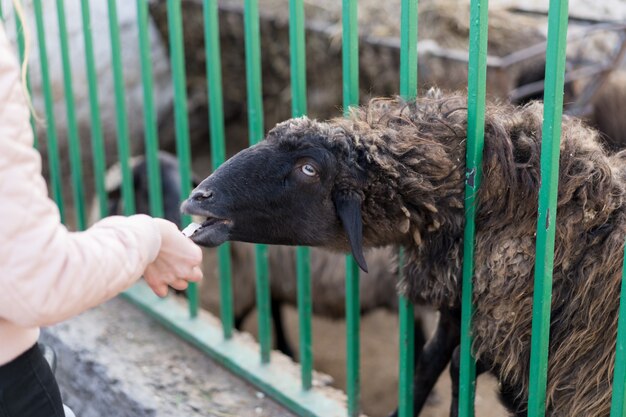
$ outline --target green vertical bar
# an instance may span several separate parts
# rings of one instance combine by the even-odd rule
[[[94,164],[94,177],[100,217],[104,217],[108,215],[107,202],[107,196],[104,182],[106,165],[105,164],[105,155],[103,137],[99,106],[98,91],[98,82],[96,73],[91,28],[90,8],[88,0],[81,0],[81,7],[82,21],[85,50],[86,69],[89,87],[89,97],[91,120],[92,151]]]
[[[164,217],[161,177],[158,154],[157,119],[153,93],[154,86],[152,72],[152,65],[150,55],[151,48],[148,29],[148,2],[145,0],[136,0],[137,14],[137,18],[139,37],[139,48],[141,67],[143,98],[144,129],[145,133],[145,149],[148,179],[150,212],[153,216],[160,217]]]
[[[530,367],[528,417],[541,417],[545,416],[546,385],[548,366],[548,359],[554,244],[559,165],[559,155],[564,84],[566,42],[568,18],[568,0],[551,0],[548,16],[548,33],[544,98],[544,115],[542,131],[541,170],[536,246],[536,255]]]
[[[611,412],[610,417],[626,417],[626,403],[625,399],[626,393],[626,305],[626,249],[624,255],[622,277],[621,294],[617,334],[616,351],[613,385]]]
[[[482,172],[482,159],[484,143],[486,70],[488,23],[488,0],[472,0],[470,6],[470,45],[468,73],[468,116],[466,160],[465,209],[464,249],[462,289],[460,365],[459,386],[459,416],[464,417],[474,417],[474,409],[476,366],[471,351],[472,340],[473,286],[475,235],[475,219],[478,190],[480,185]]]
[[[116,109],[117,138],[119,159],[122,175],[122,199],[124,203],[124,215],[130,215],[135,213],[134,189],[131,169],[129,165],[130,154],[129,147],[129,141],[124,81],[121,57],[122,59],[119,32],[119,25],[116,4],[116,0],[107,0],[108,8],[111,49]]]
[[[346,261],[346,316],[347,338],[347,375],[348,415],[351,417],[359,415],[360,386],[359,366],[360,360],[359,326],[360,316],[359,285],[359,268],[352,256],[347,256]],[[343,105],[345,115],[349,112],[351,106],[358,105],[359,97],[358,38],[357,0],[342,0],[342,25],[343,39],[342,52],[343,82]]]
[[[297,289],[299,328],[299,348],[301,371],[301,377],[302,389],[306,391],[311,389],[312,385],[313,354],[312,349],[312,307],[311,288],[310,265],[310,251],[308,247],[296,247],[296,261]]]
[[[263,110],[261,80],[260,35],[258,7],[258,0],[244,0],[244,20],[246,67],[247,92],[249,127],[249,137],[251,145],[258,143],[263,137],[264,132],[263,121]],[[261,363],[268,363],[270,358],[271,340],[269,275],[268,268],[267,247],[263,245],[256,245],[257,300],[257,306],[259,322],[259,341],[261,349]]]
[[[401,9],[401,44],[400,67],[400,95],[406,100],[413,100],[417,95],[417,50],[418,16],[417,8],[418,4],[418,0],[402,0]]]
[[[246,70],[247,92],[250,144],[255,144],[262,140],[264,131],[261,79],[260,38],[260,33],[258,7],[258,1],[254,0],[246,0],[244,12],[245,40]]]
[[[220,315],[222,323],[223,333],[224,339],[229,340],[232,336],[234,325],[233,300],[232,279],[231,251],[229,242],[226,242],[217,248],[218,255],[218,272],[220,284]]]
[[[312,342],[311,333],[312,327],[311,323],[312,311],[310,265],[310,250],[305,247],[297,247],[296,252],[296,270],[298,290],[299,344],[300,351],[301,379],[303,390],[309,390],[312,385]],[[290,18],[289,26],[290,46],[290,57],[292,100],[292,117],[298,117],[305,115],[307,111],[306,86],[306,54],[304,0],[290,0],[289,4]]]
[[[45,29],[43,21],[43,10],[41,0],[34,0],[34,5],[39,51],[39,59],[41,68],[42,86],[44,98],[46,117],[46,132],[48,148],[48,162],[49,166],[52,195],[59,209],[61,221],[65,223],[65,218],[61,177],[57,136],[54,114],[54,109],[48,64]]]
[[[343,37],[342,53],[343,81],[343,99],[344,113],[348,113],[351,106],[358,105],[359,99],[358,37],[357,0],[342,0],[342,15]]]
[[[399,397],[398,406],[398,413],[399,417],[413,417],[413,407],[414,403],[413,390],[413,383],[415,363],[414,347],[415,341],[415,326],[414,308],[410,301],[404,296],[399,296],[399,303],[400,337],[399,362],[399,386],[398,393]],[[402,274],[402,263],[399,262],[400,274]]]
[[[183,35],[182,29],[181,0],[167,0],[167,9],[171,64],[172,70],[172,79],[174,86],[175,126],[176,134],[177,154],[180,166],[181,188],[181,198],[186,198],[191,190],[191,171],[187,101]],[[187,291],[189,302],[190,317],[196,317],[198,313],[198,295],[196,283],[191,283]],[[190,223],[189,215],[183,215],[181,220],[183,228]]]
[[[4,16],[2,4],[2,1],[0,0],[0,21],[4,21]]]
[[[15,13],[16,28],[17,34],[18,52],[19,50],[20,64],[24,61],[25,57],[24,55],[25,47],[24,32],[23,23],[19,16]],[[37,150],[39,146],[35,121],[33,116],[31,113],[30,118],[31,129],[33,133],[34,146]],[[27,90],[30,94],[32,90],[30,80],[30,72],[27,68],[26,79],[26,84]]]
[[[261,357],[261,363],[269,363],[270,359],[271,341],[270,303],[269,273],[268,270],[268,249],[267,245],[255,245],[255,268],[257,276],[257,283],[256,292],[258,317],[260,353]]]
[[[406,297],[400,295],[399,304],[400,338],[399,349],[399,368],[398,411],[399,417],[413,417],[413,384],[415,361],[414,353],[415,335],[415,319],[413,306]],[[417,0],[402,0],[401,9],[401,41],[400,64],[400,95],[406,100],[413,100],[417,95],[417,34],[418,26]],[[399,279],[402,279],[404,259],[404,254],[401,248],[398,256]]]
[[[67,127],[70,157],[71,173],[74,196],[74,207],[76,211],[77,227],[78,230],[84,230],[86,225],[82,168],[80,146],[72,85],[72,76],[67,33],[67,29],[64,6],[64,0],[57,0],[57,14],[60,36],[60,44],[63,70],[64,86],[67,114]]]
[[[289,4],[290,20],[289,30],[290,42],[290,56],[291,78],[292,100],[292,116],[297,117],[304,116],[307,112],[306,64],[305,19],[303,0],[290,0]]]
[[[346,320],[347,342],[347,370],[346,374],[347,382],[348,410],[348,417],[354,417],[359,416],[360,388],[360,374],[359,370],[360,358],[360,312],[359,289],[359,268],[352,256],[346,256]]]
[[[217,0],[203,0],[204,32],[205,39],[207,82],[209,101],[209,114],[211,139],[212,166],[215,171],[225,160],[225,142],[222,87],[221,62],[218,10]],[[231,339],[234,325],[233,304],[233,298],[231,270],[230,245],[228,242],[218,247],[218,261],[220,288],[220,306],[224,339]]]

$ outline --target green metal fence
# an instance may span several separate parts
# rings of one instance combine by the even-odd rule
[[[224,244],[218,250],[221,308],[221,329],[198,317],[198,294],[195,285],[190,288],[187,312],[173,299],[160,300],[140,283],[124,295],[179,335],[196,345],[225,366],[253,383],[295,412],[304,416],[359,416],[359,273],[355,261],[349,256],[346,261],[347,374],[347,405],[321,395],[312,385],[311,320],[311,281],[308,248],[297,248],[298,310],[299,314],[301,375],[298,381],[274,368],[271,362],[270,294],[266,245],[256,245],[257,303],[259,314],[259,353],[238,343],[233,338],[233,301],[229,244]],[[568,7],[568,0],[550,0],[540,192],[530,377],[529,416],[540,417],[545,414],[545,401],[558,173]],[[475,365],[471,353],[472,286],[476,196],[480,182],[484,129],[488,0],[471,0],[467,151],[466,222],[464,251],[460,392],[459,410],[461,416],[474,416]],[[164,215],[157,155],[158,145],[157,121],[153,92],[152,65],[148,37],[148,6],[146,0],[136,0],[143,96],[145,146],[148,164],[151,213],[156,216]],[[174,92],[176,138],[183,196],[191,189],[189,132],[180,0],[167,0],[171,68]],[[225,160],[225,141],[217,0],[203,0],[203,17],[207,67],[212,163],[214,170]],[[64,0],[55,0],[60,36],[60,51],[63,67],[73,199],[77,229],[86,227],[84,188],[80,155],[87,139],[79,137],[74,99]],[[125,214],[134,213],[133,186],[129,164],[129,136],[116,0],[107,0],[115,93],[117,134],[122,176],[122,192]],[[82,21],[91,118],[91,143],[99,214],[104,217],[107,213],[104,173],[106,162],[104,158],[102,125],[98,102],[98,76],[95,69],[89,0],[81,0]],[[250,145],[264,137],[258,1],[245,0],[244,24]],[[43,17],[45,12],[42,0],[33,0],[46,120],[45,125],[52,196],[65,216],[59,155]],[[289,26],[292,104],[292,116],[306,115],[307,107],[304,7],[303,0],[285,0],[289,6]],[[343,0],[343,105],[346,111],[359,103],[357,0]],[[402,0],[401,27],[400,95],[409,100],[417,95],[417,0]],[[413,342],[413,306],[403,297],[400,304],[399,416],[412,416]],[[625,390],[626,374],[626,303],[622,303],[619,322],[611,417],[626,416]],[[19,51],[23,53],[22,27],[17,24]],[[184,226],[190,218],[183,217]]]

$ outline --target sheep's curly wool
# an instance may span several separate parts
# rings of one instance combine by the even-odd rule
[[[406,247],[405,279],[400,288],[415,302],[424,302],[442,308],[459,306],[464,222],[463,202],[466,174],[471,182],[473,173],[465,173],[465,152],[467,121],[467,99],[461,95],[443,95],[436,91],[409,104],[399,99],[375,99],[364,107],[353,110],[350,117],[321,123],[302,118],[285,122],[270,132],[268,140],[298,141],[304,135],[328,137],[326,146],[332,149],[343,172],[364,172],[366,180],[350,174],[336,180],[335,187],[361,195],[364,240],[367,247],[395,243]],[[598,133],[574,118],[563,118],[554,267],[547,403],[548,416],[609,416],[626,221],[625,200],[626,178],[626,151],[609,155],[598,142]],[[525,415],[528,388],[538,190],[540,181],[540,151],[543,106],[535,102],[521,108],[499,103],[486,106],[483,176],[478,194],[473,332],[475,353],[499,378],[504,387],[518,397],[520,409],[511,411]],[[539,219],[542,228],[547,220]]]

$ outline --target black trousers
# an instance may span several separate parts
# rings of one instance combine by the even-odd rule
[[[34,346],[12,361],[0,367],[0,417],[64,417],[63,405],[58,385],[52,372],[39,347],[36,343]]]

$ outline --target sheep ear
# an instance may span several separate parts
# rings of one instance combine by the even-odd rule
[[[121,185],[107,192],[108,202],[108,210],[107,215],[118,215],[122,214],[121,203],[122,196],[121,195]]]
[[[337,212],[347,236],[351,247],[352,253],[359,266],[364,272],[368,272],[367,265],[363,254],[362,235],[361,201],[358,197],[351,195],[340,195],[335,197],[334,201]]]

